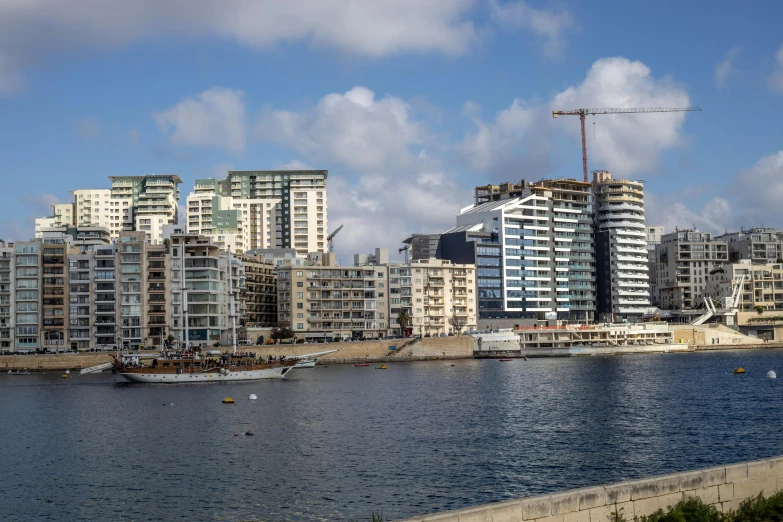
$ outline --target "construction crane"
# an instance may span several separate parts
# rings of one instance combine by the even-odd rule
[[[649,113],[658,112],[678,112],[701,111],[701,108],[695,107],[677,108],[655,107],[648,107],[644,108],[591,108],[562,111],[552,110],[553,118],[563,115],[580,116],[582,146],[583,164],[584,182],[589,182],[588,171],[585,123],[586,115],[609,114]]]
[[[410,245],[405,245],[407,246],[398,249],[398,253],[405,253],[405,257],[404,257],[406,265],[408,263],[408,259],[410,247]]]
[[[340,225],[338,228],[327,237],[328,248],[329,252],[333,252],[333,238],[343,229],[344,225]]]

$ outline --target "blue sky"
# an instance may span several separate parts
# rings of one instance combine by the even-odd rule
[[[715,231],[752,225],[783,226],[777,207],[783,195],[783,129],[778,116],[783,108],[783,3],[773,2],[669,2],[553,2],[510,0],[315,0],[214,2],[205,0],[136,1],[106,0],[98,12],[91,1],[0,0],[0,158],[5,191],[0,213],[0,237],[11,241],[32,235],[32,218],[46,214],[48,203],[68,200],[71,189],[108,187],[107,176],[176,172],[183,180],[183,201],[197,177],[224,176],[226,170],[307,167],[329,169],[329,228],[346,225],[337,247],[344,254],[380,246],[395,248],[407,232],[438,231],[452,226],[457,209],[471,203],[471,188],[480,182],[582,176],[577,117],[551,118],[551,108],[663,106],[702,106],[703,113],[596,117],[588,120],[589,169],[606,168],[618,176],[647,181],[648,222]]]

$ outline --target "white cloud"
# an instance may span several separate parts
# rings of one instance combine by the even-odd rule
[[[193,98],[184,99],[176,105],[162,112],[152,115],[162,132],[173,131],[169,138],[171,145],[190,147],[210,147],[221,148],[236,154],[244,152],[246,141],[246,123],[244,97],[243,91],[214,87]]]
[[[566,45],[565,32],[574,26],[574,19],[570,12],[563,6],[559,6],[554,9],[537,9],[524,0],[501,2],[497,0],[490,0],[491,16],[503,26],[523,29],[531,31],[537,36],[544,39],[543,49],[547,55],[556,57],[561,56]]]
[[[344,93],[335,93],[324,96],[313,107],[300,111],[272,110],[263,115],[257,129],[259,137],[282,144],[302,155],[307,163],[299,161],[288,164],[292,169],[313,164],[318,168],[331,169],[327,183],[330,232],[342,224],[346,227],[335,240],[335,248],[343,256],[358,252],[367,252],[378,246],[388,247],[393,255],[399,242],[412,232],[444,230],[453,226],[456,212],[469,201],[470,193],[457,185],[438,159],[429,155],[423,146],[434,140],[408,101],[392,96],[377,97],[366,87],[357,86]],[[343,263],[351,260],[343,257]]]
[[[715,70],[715,80],[717,87],[722,88],[727,80],[730,76],[739,74],[739,71],[735,68],[734,63],[741,51],[741,47],[733,47],[727,54],[724,60],[717,64]]]
[[[706,232],[722,233],[728,230],[737,230],[742,226],[748,228],[762,226],[783,228],[783,219],[779,213],[780,203],[783,199],[783,149],[760,159],[752,166],[737,173],[725,186],[715,188],[722,194],[711,198],[695,210],[687,187],[681,188],[674,194],[645,194],[646,215],[648,223],[664,225],[667,231],[674,230],[674,227],[687,228],[694,226]]]
[[[304,156],[322,161],[335,161],[354,169],[363,170],[380,169],[408,155],[410,146],[424,142],[425,134],[422,123],[412,120],[412,107],[401,99],[389,96],[376,100],[374,93],[365,87],[357,86],[342,94],[336,93],[325,95],[312,110],[302,112],[275,110],[264,114],[256,131],[261,138],[289,146]]]
[[[264,48],[283,43],[303,41],[320,48],[331,48],[345,54],[376,57],[405,52],[439,52],[452,55],[464,53],[476,39],[476,31],[468,16],[478,0],[285,0],[234,0],[228,3],[209,0],[104,0],[97,4],[92,0],[6,0],[0,3],[0,89],[11,90],[21,83],[18,67],[24,67],[63,51],[82,49],[100,50],[123,46],[148,37],[163,37],[183,39],[216,38],[233,41],[255,48]],[[10,56],[6,62],[2,57],[3,51]]]
[[[783,45],[782,43],[775,56],[776,63],[776,67],[769,79],[769,84],[772,89],[777,91],[783,93]]]
[[[306,163],[297,159],[295,159],[288,162],[281,164],[277,164],[274,169],[285,170],[316,170],[310,166]]]
[[[595,139],[591,139],[588,148],[588,161],[591,170],[606,169],[620,176],[629,176],[654,169],[659,155],[663,150],[684,145],[686,141],[681,132],[686,112],[668,113],[616,114],[595,116]],[[669,77],[654,78],[646,64],[620,57],[600,59],[594,63],[581,84],[571,87],[556,95],[551,103],[551,109],[564,110],[587,108],[685,107],[690,105],[689,94]],[[563,117],[563,121],[556,120],[559,129],[579,141],[579,122],[574,118]]]
[[[508,175],[509,170],[524,171],[538,174],[550,168],[548,156],[551,147],[547,122],[544,122],[545,110],[539,106],[529,106],[524,100],[514,99],[509,107],[498,112],[493,121],[485,121],[481,118],[479,105],[467,101],[462,112],[475,124],[475,129],[468,131],[462,141],[456,147],[458,152],[473,170],[486,173]]]

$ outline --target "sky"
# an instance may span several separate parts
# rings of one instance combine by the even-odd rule
[[[645,180],[647,223],[719,233],[745,226],[783,226],[783,122],[783,2],[673,2],[493,0],[145,0],[0,0],[0,173],[3,183],[0,236],[7,241],[31,238],[34,218],[49,215],[51,203],[71,201],[71,189],[110,187],[107,176],[173,173],[183,178],[181,205],[198,177],[225,177],[227,171],[285,168],[327,169],[329,230],[346,225],[334,243],[339,257],[387,246],[393,254],[408,234],[440,232],[453,226],[459,209],[472,203],[472,187],[485,183],[582,176],[578,117],[551,118],[552,109],[700,106],[701,112],[589,116],[586,124],[589,170],[608,169],[615,177]]]

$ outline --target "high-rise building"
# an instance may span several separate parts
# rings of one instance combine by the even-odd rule
[[[596,267],[597,287],[597,311],[600,320],[611,322],[622,320],[639,321],[650,306],[648,253],[646,239],[647,233],[645,225],[643,182],[614,178],[608,171],[593,171]]]
[[[164,226],[178,223],[178,203],[180,195],[179,186],[182,182],[178,175],[145,175],[143,176],[109,176],[112,182],[111,197],[111,215],[120,217],[111,221],[122,223],[122,231],[141,231],[146,233],[153,245],[162,243]]]
[[[656,262],[655,267],[657,272],[658,300],[661,307],[666,308],[693,309],[700,305],[702,296],[712,271],[721,269],[728,261],[728,247],[726,242],[714,239],[710,234],[694,229],[677,230],[662,236],[661,243],[656,246]]]
[[[15,262],[14,299],[16,304],[15,313],[15,352],[34,352],[42,347],[40,326],[42,301],[41,297],[42,269],[42,244],[40,239],[14,243],[14,254]]]
[[[85,226],[97,226],[105,228],[109,230],[113,238],[117,238],[122,230],[121,213],[120,209],[122,205],[114,205],[111,196],[112,191],[109,189],[81,189],[72,191],[71,192],[74,198],[74,224]]]
[[[210,236],[222,248],[239,253],[254,249],[293,248],[302,255],[312,252],[327,252],[327,227],[326,170],[291,170],[287,171],[229,171],[227,177],[222,181],[211,179],[197,180],[194,191],[187,198],[188,231]]]
[[[76,219],[74,208],[74,204],[68,203],[52,204],[53,216],[38,218],[35,219],[35,238],[42,237],[42,230],[55,227],[67,227],[76,225]]]
[[[457,226],[441,236],[441,248],[444,257],[456,262],[473,264],[471,257],[475,257],[479,324],[499,326],[505,321],[513,322],[561,319],[577,321],[592,321],[595,309],[595,264],[592,230],[591,184],[573,180],[544,180],[536,183],[521,182],[517,185],[505,183],[498,186],[476,187],[476,203],[461,210],[457,218]]]
[[[736,263],[742,260],[749,260],[754,264],[769,264],[778,262],[783,256],[783,251],[781,243],[783,239],[783,231],[771,228],[752,228],[747,230],[743,228],[738,232],[728,232],[716,237],[716,240],[725,241],[728,246],[730,263]]]

